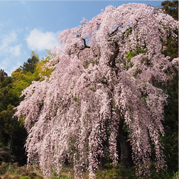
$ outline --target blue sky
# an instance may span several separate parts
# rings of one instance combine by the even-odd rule
[[[30,57],[32,49],[36,53],[41,57],[45,56],[46,52],[45,49],[51,49],[58,44],[57,38],[60,31],[78,26],[83,17],[89,20],[101,12],[101,9],[105,9],[106,6],[111,5],[116,7],[125,3],[133,3],[131,2],[143,3],[154,6],[160,6],[162,1],[134,1],[136,0],[128,1],[93,1],[72,1],[41,1],[35,1],[19,0],[4,1],[0,0],[0,68],[6,71],[10,76],[12,71],[13,71],[23,64]]]

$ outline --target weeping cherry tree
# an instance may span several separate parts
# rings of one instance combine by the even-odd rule
[[[177,68],[178,58],[171,59],[160,52],[167,47],[162,45],[162,41],[166,40],[169,32],[173,38],[177,38],[176,32],[179,26],[179,22],[175,20],[170,16],[164,13],[161,9],[157,10],[153,7],[142,4],[131,3],[133,4],[125,4],[118,7],[108,6],[105,10],[89,21],[84,18],[81,25],[72,29],[65,30],[59,34],[59,40],[60,48],[54,48],[55,58],[51,59],[46,65],[54,70],[49,78],[45,78],[44,81],[35,81],[21,93],[26,97],[17,108],[16,116],[25,118],[25,126],[28,133],[28,137],[26,143],[29,164],[38,164],[45,175],[50,178],[52,168],[60,172],[63,164],[66,160],[72,163],[75,172],[80,171],[89,171],[89,178],[95,178],[94,172],[101,164],[102,159],[109,156],[114,165],[127,162],[129,158],[129,152],[123,131],[124,125],[127,126],[129,140],[132,151],[131,157],[133,162],[137,167],[136,173],[139,175],[150,176],[150,172],[152,149],[154,149],[155,155],[155,166],[157,171],[166,168],[165,156],[162,151],[163,146],[160,141],[160,136],[164,134],[164,129],[162,123],[164,119],[164,106],[167,102],[167,96],[161,88],[158,87],[166,84],[172,77]]]

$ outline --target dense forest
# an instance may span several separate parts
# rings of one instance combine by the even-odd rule
[[[21,173],[16,172],[26,165],[39,167],[48,178],[86,178],[88,173],[90,178],[178,178],[178,172],[178,60],[178,1],[163,1],[160,9],[136,4],[115,8],[110,6],[102,13],[90,21],[85,20],[81,26],[62,32],[59,37],[63,54],[57,48],[55,52],[47,51],[46,56],[41,59],[33,51],[29,59],[9,76],[4,70],[0,68],[0,175],[4,178],[43,178],[41,173],[36,172],[23,168]],[[146,26],[151,32],[145,30]],[[117,21],[122,17],[123,21]],[[150,38],[156,37],[154,41]],[[112,16],[113,21],[109,20]]]

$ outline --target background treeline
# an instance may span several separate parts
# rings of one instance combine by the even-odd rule
[[[176,74],[170,82],[169,80],[167,85],[166,83],[166,86],[162,87],[167,94],[169,95],[168,100],[168,104],[165,108],[165,119],[163,124],[164,126],[165,131],[165,135],[162,139],[162,141],[164,145],[164,153],[166,157],[166,161],[168,166],[168,171],[172,173],[173,172],[177,172],[178,170],[178,71],[176,71]],[[173,40],[172,36],[170,32],[167,37],[167,41],[163,41],[163,46],[167,47],[161,52],[166,56],[171,56],[170,60],[174,60],[172,59],[178,57],[178,38],[174,39]],[[161,3],[162,8],[166,13],[170,15],[176,20],[178,20],[178,0],[174,0],[172,1],[165,1]],[[178,36],[178,30],[177,28],[176,33]]]
[[[26,155],[24,147],[25,142],[27,135],[27,133],[23,125],[25,120],[22,117],[18,122],[17,118],[13,118],[14,112],[15,112],[14,107],[18,106],[23,97],[20,97],[21,92],[34,81],[43,80],[42,76],[49,76],[53,70],[49,69],[44,69],[44,64],[48,62],[54,56],[47,50],[47,55],[42,59],[40,60],[38,55],[32,52],[31,57],[21,66],[16,70],[9,76],[7,74],[3,69],[0,69],[0,165],[2,162],[13,163],[17,162],[20,165],[26,165]],[[171,177],[177,172],[178,168],[178,73],[176,70],[176,75],[169,81],[167,85],[163,86],[160,84],[156,84],[166,92],[169,96],[168,100],[168,104],[165,108],[165,120],[163,123],[165,130],[165,136],[160,138],[164,145],[164,153],[166,157],[166,161],[168,166],[168,172]],[[165,50],[161,52],[166,56],[170,56],[170,60],[178,57],[178,39],[173,39],[170,31],[166,41],[162,41]],[[161,3],[161,8],[167,13],[177,20],[178,20],[178,1],[165,1]],[[157,179],[157,175],[153,177]],[[179,30],[176,30],[177,35]],[[166,72],[170,74],[170,71]]]
[[[20,97],[22,90],[24,89],[32,83],[32,81],[43,80],[43,76],[49,76],[52,70],[48,69],[44,70],[43,65],[48,62],[48,60],[54,56],[47,51],[47,55],[41,60],[39,59],[38,55],[32,52],[31,57],[21,66],[16,70],[9,76],[7,74],[4,70],[0,69],[0,162],[4,161],[5,162],[17,162],[21,165],[24,165],[26,162],[26,154],[24,148],[25,141],[27,136],[27,133],[24,127],[24,120],[23,118],[18,121],[17,118],[13,118],[14,112],[15,112],[14,108],[19,104],[23,97]]]

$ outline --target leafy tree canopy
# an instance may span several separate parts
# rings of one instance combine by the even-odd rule
[[[32,57],[28,59],[26,63],[25,61],[22,67],[23,74],[24,73],[30,72],[33,73],[36,65],[39,61],[39,59],[38,55],[33,52],[35,51],[32,51],[31,56]]]
[[[50,76],[50,74],[53,70],[46,67],[45,68],[45,64],[49,61],[49,58],[53,56],[50,51],[47,51],[47,55],[42,59],[44,60],[39,60],[38,55],[32,52],[31,57],[24,63],[23,67],[19,67],[17,70],[12,73],[12,76],[8,76],[4,70],[0,70],[0,130],[0,161],[13,162],[18,162],[22,164],[26,163],[26,156],[24,148],[24,144],[26,139],[27,134],[23,124],[24,124],[24,120],[22,117],[18,122],[17,118],[12,118],[15,112],[14,107],[18,105],[23,98],[24,97],[20,97],[22,90],[29,86],[33,81],[38,80],[44,81],[44,76]]]
[[[0,69],[0,80],[1,82],[8,76],[6,72],[3,71],[5,70]]]
[[[173,1],[166,0],[168,1],[164,1],[160,4],[162,5],[162,9],[165,10],[166,13],[170,15],[176,20],[178,20],[178,1],[176,0],[171,0]]]

